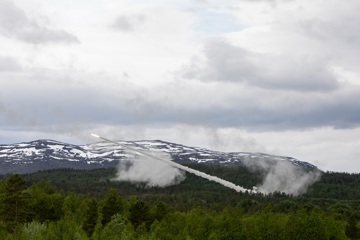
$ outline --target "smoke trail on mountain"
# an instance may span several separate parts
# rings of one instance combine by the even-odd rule
[[[101,139],[118,145],[126,149],[131,152],[135,153],[139,153],[146,158],[143,160],[145,160],[150,158],[169,165],[178,169],[186,171],[200,177],[207,179],[207,180],[216,182],[224,186],[232,189],[238,192],[253,192],[252,190],[246,189],[242,187],[228,181],[222,179],[215,176],[212,176],[194,169],[181,165],[163,157],[156,156],[142,150],[133,148],[128,146],[99,136],[95,134],[90,134],[93,136]],[[144,172],[147,169],[143,169]],[[131,176],[132,172],[130,175],[127,176]],[[139,174],[135,174],[136,176]]]
[[[125,161],[121,161],[118,166],[118,171],[115,179],[118,180],[125,181],[146,183],[146,186],[151,187],[157,186],[160,187],[164,187],[172,185],[177,184],[184,180],[185,176],[184,172],[179,169],[172,166],[167,163],[156,160],[147,156],[141,155],[136,155],[133,160]],[[164,155],[157,155],[160,153],[152,153],[152,155],[171,161],[168,156]],[[125,150],[129,155],[134,153],[127,150]]]
[[[251,159],[244,161],[245,165],[253,172],[261,172],[263,176],[263,182],[257,186],[259,192],[266,194],[276,192],[282,192],[296,196],[305,193],[310,186],[320,179],[321,175],[321,172],[317,170],[305,170],[304,168],[297,166],[290,162],[286,161],[254,161]]]

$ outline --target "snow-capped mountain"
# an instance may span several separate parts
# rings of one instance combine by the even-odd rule
[[[219,164],[225,166],[239,166],[256,161],[257,162],[275,163],[278,161],[287,161],[304,169],[313,170],[318,169],[314,165],[288,157],[278,156],[260,153],[240,152],[232,152],[228,153],[209,150],[204,148],[192,147],[157,140],[145,141],[117,141],[122,145],[106,142],[102,142],[86,145],[76,145],[68,144],[52,140],[39,140],[23,143],[7,145],[0,145],[0,174],[15,173],[28,173],[42,170],[63,168],[84,169],[90,169],[106,167],[115,167],[122,161],[127,162],[135,158],[137,154],[133,152],[129,152],[124,146],[144,151],[150,154],[166,154],[170,156],[172,160],[180,164],[198,163],[211,164]]]

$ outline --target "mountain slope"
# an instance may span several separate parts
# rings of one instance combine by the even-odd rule
[[[52,140],[39,140],[35,141],[6,145],[0,145],[0,174],[15,173],[27,173],[50,169],[68,168],[79,169],[91,169],[107,167],[115,167],[121,161],[128,161],[136,157],[136,154],[127,151],[121,146],[106,142],[102,142],[86,145],[76,145],[68,144]],[[192,147],[157,140],[147,141],[118,141],[122,144],[137,149],[143,150],[155,154],[157,153],[170,155],[173,161],[182,164],[198,163],[211,164],[217,164],[230,167],[247,165],[254,162],[264,164],[275,164],[280,161],[286,161],[303,169],[310,170],[317,170],[317,166],[288,157],[278,156],[260,153],[238,152],[232,152],[228,153],[209,150],[204,148]]]

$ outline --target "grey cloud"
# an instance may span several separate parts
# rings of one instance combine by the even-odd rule
[[[150,89],[144,89],[121,82],[102,82],[97,79],[107,79],[99,75],[83,75],[80,79],[74,80],[75,73],[70,72],[44,71],[26,69],[19,73],[5,74],[0,74],[0,80],[5,91],[1,95],[0,115],[4,126],[18,125],[39,127],[44,126],[78,126],[83,129],[89,125],[106,124],[116,126],[130,126],[139,125],[143,127],[150,126],[171,126],[184,124],[190,126],[199,126],[210,129],[207,134],[211,140],[210,145],[222,147],[228,141],[212,129],[225,127],[253,129],[258,131],[300,129],[329,126],[336,128],[350,128],[360,126],[360,106],[358,99],[360,92],[359,87],[351,89],[341,89],[330,92],[289,92],[239,86],[233,83],[220,83],[210,88],[207,83],[200,82],[193,85],[189,82],[176,84],[159,86]]]
[[[275,130],[305,129],[319,127],[352,128],[360,126],[360,105],[357,100],[360,93],[359,86],[351,90],[345,88],[331,92],[275,92],[262,89],[247,88],[243,89],[235,85],[228,86],[228,88],[240,89],[231,93],[227,92],[224,85],[221,91],[217,86],[212,89],[199,86],[197,90],[190,90],[191,87],[180,86],[171,88],[167,87],[155,89],[153,93],[146,96],[141,101],[131,102],[131,107],[125,116],[131,117],[136,122],[140,121],[134,113],[141,113],[141,123],[146,124],[156,123],[165,125],[174,124],[185,124],[210,128],[225,127],[243,127],[250,129],[262,131]],[[218,103],[212,103],[211,99],[220,95]],[[208,104],[204,104],[198,100],[204,101],[208,100]],[[215,146],[217,139],[215,133],[214,144]],[[156,100],[153,95],[158,95]],[[196,101],[192,96],[197,96]],[[171,95],[171,99],[166,97]],[[186,107],[187,103],[191,105]]]
[[[34,126],[38,124],[34,119],[30,117],[23,114],[22,111],[17,111],[16,109],[12,108],[1,102],[0,103],[0,123],[3,122],[3,125],[10,125],[14,124],[24,126]]]
[[[22,68],[20,64],[14,59],[10,57],[2,56],[0,56],[0,72],[17,72],[22,70]]]
[[[217,109],[216,112],[212,109],[199,109],[199,111],[189,111],[183,112],[181,116],[175,113],[169,112],[167,116],[170,121],[178,121],[189,124],[202,125],[221,127],[242,127],[258,131],[273,131],[297,129],[303,129],[319,127],[350,128],[360,127],[360,106],[355,106],[351,107],[341,104],[335,107],[327,106],[323,109],[318,105],[315,110],[304,113],[295,109],[291,111],[287,111],[287,109],[280,109],[277,111],[268,111],[257,108],[247,109],[240,106],[231,110],[227,109]],[[157,119],[163,121],[167,119],[164,118],[162,119]],[[298,105],[302,105],[300,101]]]
[[[145,23],[146,18],[145,15],[122,15],[117,17],[112,25],[113,28],[126,32],[130,32],[136,30],[136,28]]]
[[[327,3],[326,10],[322,10],[303,17],[302,19],[290,22],[293,31],[297,31],[302,33],[305,35],[327,43],[336,43],[339,48],[343,49],[344,46],[349,45],[357,47],[360,40],[360,28],[357,26],[360,19],[358,12],[360,5],[359,1],[350,1],[346,4],[340,4],[335,1]]]
[[[63,30],[53,30],[45,28],[42,28],[37,26],[32,29],[28,31],[24,31],[21,33],[16,34],[19,38],[19,39],[29,43],[35,44],[50,43],[77,43],[79,42],[76,36],[73,35]]]
[[[338,83],[334,75],[327,67],[325,60],[317,59],[313,59],[310,57],[298,57],[283,55],[262,54],[254,53],[220,40],[208,42],[204,49],[205,61],[195,60],[189,65],[184,68],[181,73],[184,78],[197,79],[206,82],[216,81],[225,82],[233,82],[244,83],[266,89],[279,89],[299,91],[328,91],[338,89]]]
[[[248,2],[255,2],[253,3],[260,2],[264,2],[273,4],[276,3],[290,2],[295,0],[243,0],[241,1]]]
[[[51,29],[46,26],[42,25],[34,20],[29,18],[23,10],[10,1],[0,1],[0,33],[8,37],[14,38],[21,41],[33,44],[56,43],[78,43],[79,41],[76,36],[64,30],[60,29]]]
[[[223,100],[225,102],[223,106],[214,104],[204,105],[195,101],[192,103],[193,107],[184,107],[181,102],[182,100],[177,93],[170,89],[166,88],[153,90],[155,91],[139,101],[137,96],[142,95],[142,91],[134,92],[133,96],[127,99],[116,100],[123,103],[113,108],[99,105],[102,109],[103,117],[114,124],[126,124],[139,123],[145,126],[149,124],[159,124],[165,126],[177,124],[186,124],[194,126],[201,126],[209,129],[221,127],[242,127],[259,131],[278,130],[303,129],[318,127],[351,128],[360,126],[360,105],[357,101],[360,91],[359,89],[352,92],[345,91],[341,94],[328,94],[324,93],[302,94],[295,95],[291,93],[285,93],[276,97],[271,93],[266,93],[263,91],[254,91],[248,96],[229,96],[232,102],[226,103],[227,99]],[[200,88],[196,92],[205,99],[209,99],[216,94],[226,94],[219,91],[215,91],[208,93],[204,93]],[[212,145],[222,145],[216,133],[209,131],[209,139],[213,139]],[[153,96],[160,92],[166,92],[174,98],[170,101],[166,96],[158,96],[157,99]],[[186,89],[176,89],[181,94],[186,95]],[[258,101],[258,96],[262,96],[262,100]]]
[[[178,131],[182,139],[189,139],[193,138],[198,135],[205,135],[206,139],[203,140],[211,149],[216,150],[227,151],[232,151],[235,149],[242,149],[242,151],[248,151],[265,152],[270,153],[271,151],[261,144],[251,137],[243,135],[243,131],[239,128],[224,129],[215,127],[205,127],[202,125],[181,125],[178,127]]]
[[[202,4],[206,4],[209,2],[206,0],[194,0],[194,2]]]

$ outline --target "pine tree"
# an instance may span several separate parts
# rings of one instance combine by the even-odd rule
[[[352,215],[348,220],[345,227],[345,233],[348,238],[353,239],[358,239],[359,235],[359,229],[357,227],[356,220],[355,216]]]
[[[121,197],[118,195],[116,191],[112,189],[113,190],[110,190],[102,201],[100,205],[100,211],[102,216],[102,220],[101,222],[104,227],[109,221],[110,223],[112,216],[118,213],[122,213],[123,209],[123,205]]]
[[[26,195],[25,191],[26,187],[26,183],[24,179],[19,175],[12,175],[7,181],[4,186],[2,195],[1,196],[2,207],[1,212],[1,216],[4,221],[9,232],[15,232],[20,223],[24,222],[26,218],[26,207],[25,205]]]
[[[98,202],[94,199],[90,199],[87,204],[87,206],[85,214],[85,220],[83,226],[83,228],[86,232],[88,236],[91,236],[93,233],[95,229],[98,217],[98,210],[97,212],[98,206]]]
[[[145,223],[148,228],[150,227],[151,222],[150,211],[149,207],[145,202],[141,201],[136,201],[136,202],[132,204],[129,210],[129,218],[128,218],[134,227],[135,229],[143,223]]]

